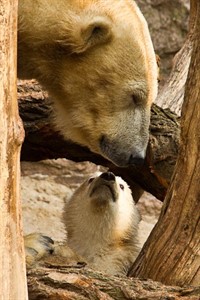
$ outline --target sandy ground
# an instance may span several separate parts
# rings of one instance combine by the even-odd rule
[[[62,159],[57,160],[48,160],[36,163],[22,162],[21,168],[22,170],[21,191],[23,206],[23,219],[24,233],[27,234],[33,232],[40,232],[53,238],[54,240],[61,241],[66,237],[63,224],[62,223],[62,212],[65,198],[68,199],[76,188],[83,182],[85,178],[87,178],[102,168],[91,163],[74,163],[70,161]],[[155,199],[152,195],[145,193],[140,200],[138,206],[143,220],[140,223],[140,231],[139,233],[141,246],[144,243],[157,220],[161,209],[161,203]]]

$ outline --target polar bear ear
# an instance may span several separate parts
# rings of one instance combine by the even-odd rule
[[[71,35],[69,39],[68,40],[71,52],[74,53],[80,54],[85,52],[89,49],[98,45],[107,43],[111,40],[112,36],[111,23],[109,19],[105,17],[102,17],[98,16],[90,20],[81,20],[80,18],[80,22],[78,25],[75,29],[71,31]]]

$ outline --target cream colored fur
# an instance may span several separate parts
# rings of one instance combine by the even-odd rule
[[[90,179],[83,183],[74,194],[70,200],[65,206],[64,217],[64,222],[68,236],[67,241],[68,246],[84,259],[90,267],[106,273],[110,275],[126,274],[139,253],[138,230],[138,226],[140,217],[132,197],[131,192],[126,182],[119,177],[115,177],[115,180],[108,181],[98,176],[90,183]]]
[[[42,265],[47,262],[48,263],[53,263],[57,265],[61,264],[68,265],[72,264],[73,266],[77,263],[83,263],[83,259],[79,256],[65,243],[54,242],[51,238],[40,233],[32,233],[25,236],[24,239],[25,245],[26,261],[26,265],[27,269],[33,268],[40,264]]]
[[[144,158],[147,144],[150,114],[150,107],[157,94],[157,69],[155,56],[147,25],[139,9],[132,0],[27,0],[19,0],[18,61],[18,75],[22,78],[36,78],[50,94],[54,103],[55,122],[65,137],[88,147],[93,151],[101,154],[118,165],[124,166],[131,163],[131,158]]]

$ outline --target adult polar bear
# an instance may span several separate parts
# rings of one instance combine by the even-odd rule
[[[131,0],[19,0],[18,60],[18,74],[20,78],[28,79],[33,78],[37,79],[50,94],[54,102],[54,109],[56,116],[56,122],[65,138],[69,139],[80,144],[88,147],[93,151],[99,153],[119,166],[125,166],[139,162],[144,158],[147,145],[150,115],[150,107],[157,94],[157,70],[156,59],[146,21],[136,4]]]

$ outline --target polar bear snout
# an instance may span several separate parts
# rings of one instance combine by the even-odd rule
[[[109,140],[105,135],[103,135],[100,140],[100,148],[103,155],[104,156],[120,167],[126,167],[132,165],[136,165],[140,166],[144,164],[145,157],[146,153],[147,143],[146,143],[141,146],[137,148],[131,147],[126,147],[125,143],[122,143],[122,145],[119,144],[119,142]]]
[[[133,156],[131,153],[129,161],[129,165],[133,165],[142,166],[144,164],[145,158],[141,156],[137,155],[139,156]]]

